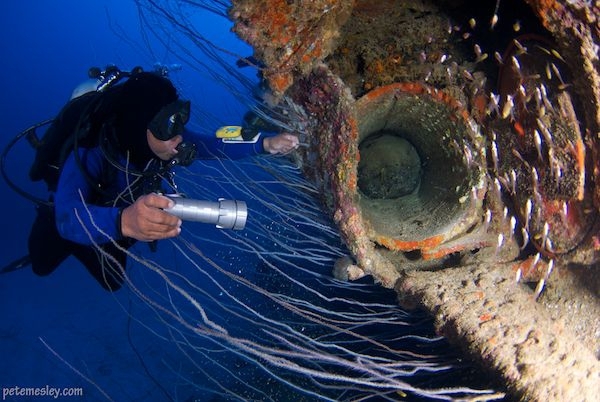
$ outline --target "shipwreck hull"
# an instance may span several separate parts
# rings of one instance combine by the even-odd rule
[[[302,109],[302,138],[308,145],[297,153],[307,175],[317,184],[356,263],[349,278],[370,275],[385,287],[395,288],[404,306],[423,306],[436,317],[438,329],[504,378],[515,396],[528,400],[594,400],[600,376],[598,357],[599,306],[596,267],[598,256],[599,161],[600,93],[598,49],[600,8],[597,2],[525,1],[509,11],[491,1],[487,7],[466,1],[415,2],[409,1],[313,1],[308,8],[298,2],[264,1],[235,1],[231,13],[238,34],[255,48],[255,55],[265,67],[260,71],[275,95]]]

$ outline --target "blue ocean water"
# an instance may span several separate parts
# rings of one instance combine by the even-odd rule
[[[294,167],[283,159],[268,159],[198,163],[189,171],[180,172],[181,189],[198,198],[213,199],[224,197],[247,200],[250,213],[248,226],[243,233],[232,233],[199,224],[186,224],[181,240],[161,242],[155,254],[142,244],[135,247],[141,261],[130,263],[131,287],[112,294],[104,292],[77,261],[70,259],[49,277],[35,277],[28,268],[0,276],[0,384],[5,400],[51,400],[47,397],[21,397],[9,394],[19,387],[83,389],[83,396],[62,397],[75,400],[153,401],[258,400],[297,400],[346,399],[369,394],[372,400],[431,400],[409,392],[410,387],[436,388],[449,386],[481,388],[481,379],[472,378],[473,370],[447,342],[434,336],[430,320],[421,313],[407,313],[395,307],[394,293],[370,285],[368,279],[352,287],[330,279],[332,262],[346,252],[340,239]],[[0,26],[2,66],[0,99],[1,144],[5,145],[20,131],[40,121],[53,117],[66,101],[74,87],[86,78],[88,68],[113,63],[126,70],[139,64],[149,70],[156,63],[181,64],[181,52],[167,35],[155,40],[140,25],[140,12],[133,1],[25,0],[4,5]],[[246,108],[209,71],[184,66],[170,75],[184,96],[193,99],[193,128],[210,132],[223,124],[238,124]],[[34,206],[10,190],[5,182],[1,182],[3,219],[1,266],[26,254],[28,232],[35,216]],[[404,375],[409,387],[373,387],[360,382],[377,379],[360,363],[371,355],[403,361],[407,372],[419,366],[417,373]],[[207,12],[189,17],[201,24],[208,40],[236,54],[247,56],[252,52],[229,32],[230,23]],[[26,180],[33,153],[25,143],[17,145],[6,162],[11,177],[29,191],[44,197],[44,187]],[[315,371],[356,379],[352,382],[318,377]],[[193,55],[216,69],[223,68],[197,52]],[[318,360],[329,355],[340,359]],[[436,369],[453,365],[456,369]]]

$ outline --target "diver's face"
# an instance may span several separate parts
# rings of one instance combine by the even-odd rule
[[[182,136],[178,135],[166,141],[162,141],[158,139],[152,134],[151,130],[147,129],[147,140],[150,148],[157,157],[163,160],[167,161],[173,158],[178,152],[176,148],[183,140]]]

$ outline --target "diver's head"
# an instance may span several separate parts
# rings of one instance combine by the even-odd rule
[[[185,110],[181,111],[171,112],[175,109],[173,105],[180,105],[176,89],[168,79],[153,73],[142,72],[132,76],[122,86],[118,101],[117,112],[114,124],[116,136],[123,153],[129,156],[130,160],[139,166],[144,165],[151,159],[158,156],[149,145],[148,136],[149,129],[157,139],[164,142],[172,139],[183,132],[183,126],[189,116],[189,101]],[[166,122],[158,124],[159,116],[164,116],[168,121],[174,114],[179,116],[173,118],[173,123]]]
[[[148,125],[147,136],[148,143],[152,151],[162,160],[170,160],[176,156],[179,151],[178,146],[182,143],[183,139],[184,126],[188,122],[190,113],[190,102],[179,99],[162,108]]]

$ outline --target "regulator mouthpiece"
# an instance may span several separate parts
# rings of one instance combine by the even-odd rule
[[[175,205],[171,208],[164,210],[167,212],[176,216],[185,221],[192,221],[204,223],[215,224],[217,228],[224,229],[242,230],[245,226],[247,218],[247,206],[244,201],[220,199],[216,202],[191,199],[175,195],[166,195],[174,201]]]

